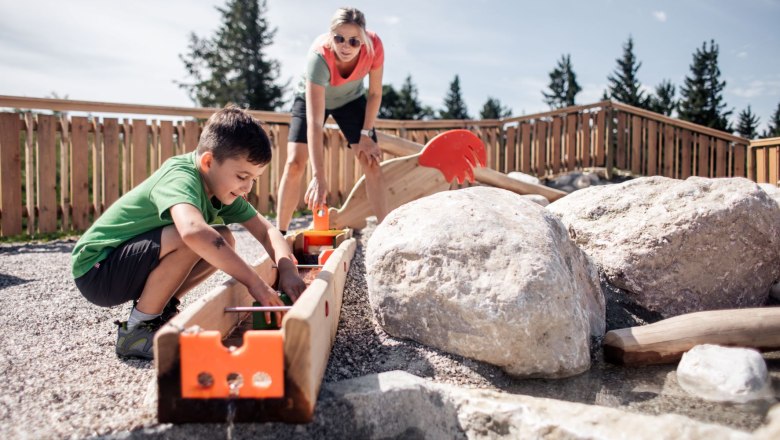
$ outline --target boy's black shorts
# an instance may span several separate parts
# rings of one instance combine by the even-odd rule
[[[365,116],[367,101],[364,95],[338,108],[330,110],[325,109],[325,119],[322,121],[323,125],[329,115],[332,115],[350,145],[359,144]],[[292,115],[288,137],[288,142],[301,143],[307,143],[307,129],[306,102],[301,96],[295,96],[292,108]],[[372,138],[377,143],[377,138],[375,134]]]
[[[162,228],[157,228],[137,236],[125,242],[113,251],[103,260],[96,264],[86,273],[74,281],[76,285],[86,299],[99,306],[108,307],[118,305],[139,298],[144,288],[147,279],[153,270],[158,266],[161,244]]]

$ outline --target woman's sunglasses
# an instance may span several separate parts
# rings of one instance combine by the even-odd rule
[[[361,43],[360,39],[359,39],[355,37],[351,37],[347,40],[344,36],[338,34],[334,34],[333,37],[334,42],[338,44],[342,44],[346,42],[348,42],[349,45],[354,48],[358,48],[362,43]]]

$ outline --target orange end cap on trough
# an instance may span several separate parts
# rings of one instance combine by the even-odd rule
[[[284,363],[283,334],[281,330],[251,331],[244,333],[242,346],[232,351],[222,344],[220,331],[185,332],[180,335],[181,384],[183,398],[279,398],[284,396]],[[235,384],[235,391],[231,393],[230,381]]]

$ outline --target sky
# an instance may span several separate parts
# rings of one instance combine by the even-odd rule
[[[689,71],[694,51],[712,39],[719,47],[719,66],[726,85],[723,95],[733,118],[749,105],[759,117],[762,130],[780,102],[780,0],[681,0],[671,1],[605,0],[541,2],[537,1],[461,0],[368,0],[352,2],[321,0],[267,0],[267,21],[278,30],[266,55],[281,62],[281,80],[297,81],[304,68],[307,50],[316,36],[327,31],[330,19],[337,8],[348,4],[364,11],[368,29],[378,33],[385,46],[384,82],[398,89],[410,74],[423,104],[440,109],[455,75],[459,75],[462,93],[470,115],[476,118],[488,97],[498,98],[516,116],[549,110],[541,94],[549,83],[549,74],[563,54],[569,54],[582,91],[576,97],[577,105],[599,102],[629,36],[633,37],[635,57],[642,63],[637,76],[648,92],[666,78],[679,88]],[[65,97],[76,100],[191,107],[195,105],[175,82],[189,79],[178,55],[186,53],[190,33],[209,38],[220,25],[220,13],[215,9],[226,0],[26,0],[0,0],[0,95],[35,97]]]

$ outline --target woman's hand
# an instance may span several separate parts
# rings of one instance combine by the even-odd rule
[[[327,188],[327,182],[324,178],[315,176],[310,182],[306,191],[304,198],[304,202],[307,203],[308,208],[313,211],[318,208],[327,204],[328,189]]]
[[[359,144],[354,147],[356,155],[360,156],[362,154],[369,163],[374,161],[378,166],[381,161],[382,157],[382,153],[377,143],[373,139],[366,136],[361,135],[360,139]]]

